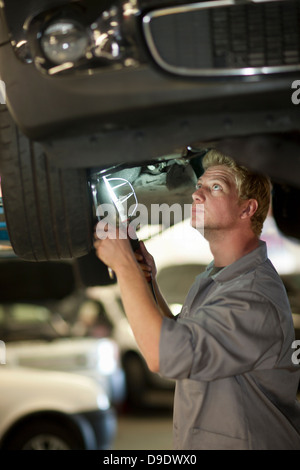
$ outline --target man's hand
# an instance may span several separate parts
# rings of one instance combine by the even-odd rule
[[[95,232],[94,239],[94,247],[98,258],[115,272],[117,272],[119,268],[136,262],[126,231],[123,227],[118,228],[106,226],[104,231],[102,233],[104,234],[100,240]]]
[[[139,249],[135,252],[135,256],[144,274],[147,281],[149,282],[154,279],[155,279],[157,272],[157,271],[154,259],[150,253],[147,250],[145,246],[144,242],[140,241],[139,245]]]
[[[132,249],[130,243],[127,233],[125,239],[121,228],[116,231],[114,227],[112,232],[107,225],[105,229],[107,234],[103,234],[102,240],[95,236],[94,245],[97,257],[101,260],[116,273],[123,303],[126,314],[136,339],[141,351],[144,356],[149,368],[154,372],[158,372],[159,368],[159,348],[160,334],[162,322],[162,315],[159,307],[156,303],[150,290],[143,271],[140,266]],[[149,272],[155,266],[148,252],[146,253],[142,245],[143,252],[147,255],[147,264],[152,262],[152,267]]]

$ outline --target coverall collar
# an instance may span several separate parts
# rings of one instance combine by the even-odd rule
[[[231,280],[261,264],[267,260],[268,256],[267,251],[267,247],[265,242],[259,239],[259,246],[252,251],[248,253],[231,264],[223,268],[221,271],[214,274],[210,277],[216,282],[225,282]],[[209,276],[209,272],[214,266],[214,260],[206,268],[207,273]]]

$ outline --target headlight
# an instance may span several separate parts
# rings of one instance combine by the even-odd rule
[[[110,403],[108,398],[105,393],[100,393],[97,398],[97,404],[99,409],[102,410],[108,410],[110,407]]]
[[[117,361],[117,352],[116,345],[108,339],[103,339],[99,342],[98,349],[98,370],[104,375],[109,375],[115,372],[118,366]]]
[[[137,67],[140,63],[140,53],[135,44],[138,34],[136,16],[137,10],[130,7],[131,2],[123,3],[119,1],[117,6],[111,6],[105,10],[99,5],[99,15],[95,7],[84,9],[80,7],[80,2],[72,2],[62,10],[59,6],[50,12],[46,11],[31,19],[26,26],[28,31],[27,38],[24,44],[20,41],[17,51],[20,59],[34,62],[36,67],[52,76],[61,73],[77,69],[81,71],[87,70],[90,75],[97,67]],[[28,48],[30,55],[29,60],[25,54]]]
[[[41,39],[41,45],[45,55],[50,61],[56,64],[62,64],[68,62],[75,62],[84,57],[88,49],[89,42],[89,38],[86,30],[83,26],[76,22],[71,20],[60,20],[49,25],[44,32]]]

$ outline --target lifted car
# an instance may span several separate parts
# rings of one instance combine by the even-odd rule
[[[33,261],[80,257],[91,252],[94,216],[90,182],[95,174],[111,174],[126,167],[135,167],[137,172],[131,171],[130,183],[135,186],[137,175],[147,174],[148,187],[159,188],[158,175],[167,175],[163,202],[185,201],[183,197],[194,181],[187,169],[191,167],[196,174],[200,167],[191,157],[201,157],[204,150],[214,146],[256,171],[267,173],[272,179],[274,216],[279,228],[287,235],[299,239],[299,130],[300,126],[299,99],[299,32],[300,0],[197,0],[107,0],[100,2],[89,0],[34,0],[20,3],[15,0],[2,0],[0,8],[0,75],[6,87],[6,105],[0,105],[0,168],[6,221],[13,249],[20,258]],[[144,200],[150,204],[157,191],[148,191]]]

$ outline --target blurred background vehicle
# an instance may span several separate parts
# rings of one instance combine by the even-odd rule
[[[52,313],[43,306],[28,304],[1,304],[0,309],[0,336],[6,345],[6,362],[9,366],[24,367],[67,372],[73,372],[93,378],[104,389],[113,405],[121,405],[125,399],[126,393],[125,377],[120,362],[118,344],[104,334],[102,338],[80,337],[75,337],[71,333],[68,325],[58,314]]]
[[[85,290],[86,299],[83,303],[83,307],[90,304],[100,306],[102,314],[102,319],[98,320],[95,319],[95,326],[92,330],[93,334],[97,334],[98,324],[110,322],[111,328],[111,336],[117,343],[120,349],[121,360],[126,379],[126,390],[127,394],[126,407],[127,411],[134,411],[150,409],[172,409],[173,405],[174,382],[163,378],[159,375],[151,372],[148,367],[139,349],[124,311],[118,286],[90,287]]]
[[[76,267],[71,263],[58,262],[56,266],[52,263],[52,270],[45,270],[47,283],[43,282],[44,263],[33,264],[14,259],[0,262],[0,278],[3,274],[3,288],[9,284],[4,303],[0,304],[0,337],[6,346],[6,363],[12,367],[22,367],[78,373],[92,378],[103,387],[113,405],[118,409],[138,410],[145,406],[172,407],[173,399],[173,383],[150,372],[139,350],[124,312],[117,285],[75,288],[68,280],[68,275],[73,277]],[[34,286],[36,276],[44,287],[34,293],[34,289],[26,290],[25,280],[22,275],[22,269],[27,277],[27,282]],[[56,298],[54,290],[56,283],[62,297]],[[66,289],[62,288],[62,274]],[[13,289],[12,278],[16,284]]]
[[[115,413],[104,390],[94,380],[77,374],[35,370],[0,365],[0,390],[1,394],[0,413],[0,450],[87,450],[108,449],[112,447],[116,432],[117,423]]]
[[[78,296],[72,302],[68,300],[68,293],[75,291],[74,268],[71,264],[61,262],[48,267],[43,264],[25,263],[14,257],[13,259],[2,259],[0,265],[0,275],[2,279],[0,307],[0,337],[6,346],[6,361],[10,366],[19,367],[26,367],[78,373],[92,378],[103,387],[113,405],[121,406],[126,396],[126,383],[118,345],[104,330],[102,336],[97,338],[88,336],[85,331],[73,332],[68,320],[78,301]]]

